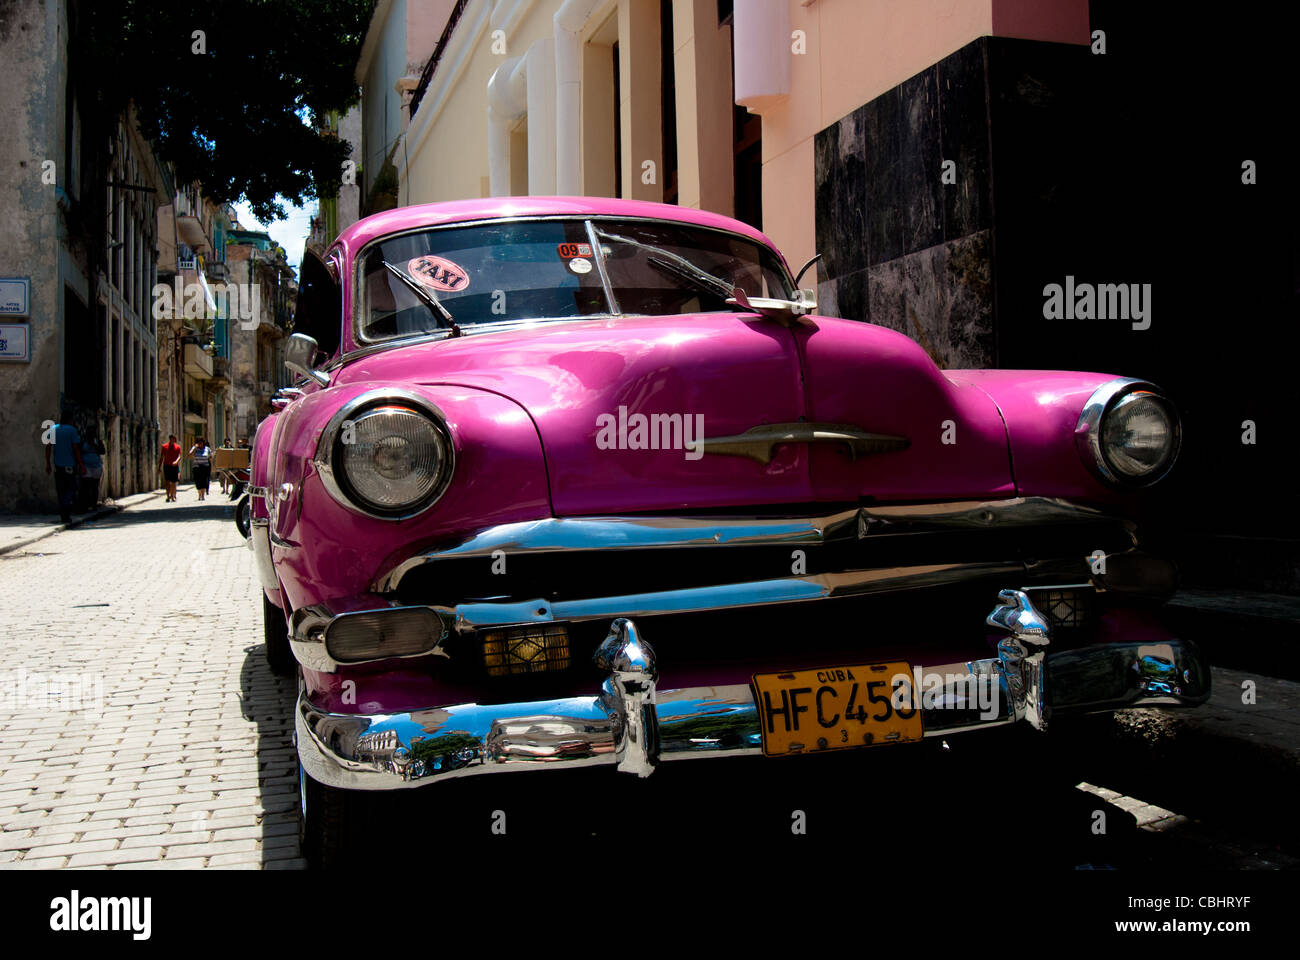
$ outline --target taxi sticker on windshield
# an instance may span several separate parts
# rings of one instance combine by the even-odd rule
[[[442,257],[433,255],[424,255],[410,260],[407,265],[407,271],[417,281],[436,290],[458,292],[469,287],[469,277],[467,271],[454,262]]]
[[[590,258],[592,255],[592,249],[590,243],[578,243],[562,243],[557,246],[558,255],[563,259],[584,258]]]

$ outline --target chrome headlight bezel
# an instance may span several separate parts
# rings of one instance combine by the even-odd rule
[[[1181,423],[1175,406],[1156,386],[1146,381],[1129,378],[1118,378],[1102,385],[1091,394],[1084,406],[1076,425],[1075,434],[1076,447],[1084,464],[1094,476],[1108,485],[1130,489],[1139,489],[1151,486],[1167,476],[1177,460],[1181,445]],[[1132,476],[1118,469],[1107,454],[1102,438],[1107,417],[1122,405],[1139,397],[1154,400],[1163,406],[1169,417],[1172,427],[1171,449],[1161,468],[1143,476]]]
[[[352,512],[370,518],[388,520],[405,520],[422,514],[439,501],[449,486],[455,471],[455,451],[451,435],[442,412],[429,400],[411,391],[395,388],[380,388],[364,392],[344,404],[328,422],[319,439],[314,463],[326,489],[334,500]],[[427,419],[440,437],[444,453],[438,476],[429,491],[417,500],[389,510],[374,505],[355,492],[340,464],[341,429],[346,421],[355,420],[374,410],[391,405],[412,408]]]

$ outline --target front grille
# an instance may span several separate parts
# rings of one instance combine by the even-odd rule
[[[504,567],[492,556],[439,559],[410,569],[396,588],[394,599],[403,604],[454,605],[465,601],[490,599],[513,600],[547,599],[551,602],[702,587],[897,566],[988,561],[1026,563],[1063,557],[1080,558],[1080,575],[1087,575],[1083,559],[1099,549],[1109,554],[1127,549],[1131,544],[1112,522],[1047,527],[950,531],[904,534],[872,534],[860,539],[853,535],[827,543],[519,553],[506,555]]]
[[[1088,558],[1097,550],[1116,554],[1132,545],[1125,531],[1110,521],[1049,526],[848,535],[828,543],[581,551],[506,554],[505,572],[491,556],[444,558],[409,569],[392,598],[403,604],[451,606],[467,602],[561,601],[706,587],[825,574],[916,565],[988,562],[1033,565],[1065,558],[1075,569],[1064,575],[1059,568],[1021,575],[985,574],[973,580],[851,597],[676,614],[627,611],[655,650],[661,675],[673,678],[736,675],[740,666],[763,672],[774,664],[783,669],[900,659],[918,663],[943,663],[990,656],[1001,633],[984,622],[1004,588],[1027,589],[1066,647],[1086,641],[1100,602],[1092,590],[1074,586],[1088,580]],[[556,624],[548,622],[450,633],[435,666],[441,676],[495,702],[529,701],[590,691],[596,672],[592,657],[608,633],[611,617]],[[546,630],[564,630],[568,647],[558,649],[558,634]]]

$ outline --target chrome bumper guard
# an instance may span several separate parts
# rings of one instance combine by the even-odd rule
[[[247,545],[254,555],[254,567],[260,583],[265,590],[275,593],[281,589],[275,571],[271,553],[270,522],[268,518],[251,517],[250,522],[250,535],[247,541]]]
[[[296,711],[296,739],[303,768],[320,783],[343,789],[386,790],[499,772],[607,765],[639,777],[650,777],[660,761],[763,754],[760,719],[750,685],[673,689],[661,687],[653,651],[631,619],[618,618],[596,654],[596,665],[607,674],[598,694],[544,701],[491,705],[466,704],[395,714],[370,715],[326,713],[300,695]],[[1209,668],[1193,644],[1176,640],[1159,643],[1109,643],[1048,653],[1051,628],[1023,591],[1005,589],[987,623],[1008,632],[992,658],[939,665],[913,665],[926,738],[1026,722],[1042,730],[1052,714],[1083,713],[1153,705],[1194,706],[1209,698]]]

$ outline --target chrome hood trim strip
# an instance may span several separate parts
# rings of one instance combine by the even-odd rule
[[[802,423],[765,424],[751,428],[738,435],[709,438],[702,440],[704,453],[748,457],[764,465],[769,464],[778,445],[796,443],[834,443],[845,451],[850,461],[862,457],[904,450],[911,446],[911,440],[906,437],[873,433],[852,425],[823,423]]]

